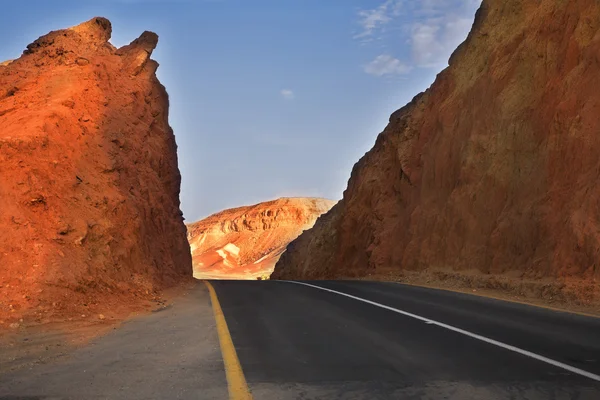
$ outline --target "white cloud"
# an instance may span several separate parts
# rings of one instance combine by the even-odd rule
[[[295,98],[295,95],[293,91],[289,89],[282,89],[280,92],[281,96],[285,99],[287,100],[291,100]]]
[[[363,31],[353,37],[361,40],[361,45],[369,46],[372,39],[378,39],[380,44],[389,49],[397,49],[390,54],[401,53],[406,62],[402,62],[393,56],[388,54],[381,55],[364,67],[365,72],[373,75],[380,76],[391,74],[406,74],[414,68],[444,67],[453,51],[467,36],[471,27],[475,10],[481,5],[481,0],[384,0],[378,7],[368,10],[361,10],[358,14],[358,22]],[[398,46],[404,44],[409,44],[403,48]]]
[[[438,39],[440,28],[438,24],[417,23],[412,26],[411,42],[413,59],[417,65],[426,65],[430,64],[432,60],[438,58],[442,46]]]
[[[434,67],[444,65],[447,61],[451,53],[467,36],[470,30],[472,23],[472,19],[463,17],[456,15],[448,15],[438,18],[432,18],[422,22],[415,23],[412,27],[410,40],[412,51],[412,57],[415,64],[422,67]]]
[[[354,36],[354,38],[364,38],[373,35],[375,31],[388,23],[392,20],[392,16],[395,15],[398,8],[398,4],[402,2],[398,0],[388,0],[376,8],[368,10],[362,10],[358,12],[359,20],[359,24],[362,28],[362,32]]]
[[[383,54],[378,56],[364,67],[364,71],[369,74],[376,76],[392,75],[399,74],[405,74],[409,73],[413,68],[403,63],[399,60],[387,54]]]

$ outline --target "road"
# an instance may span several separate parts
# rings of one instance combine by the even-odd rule
[[[194,291],[168,309],[133,321],[62,359],[0,376],[0,399],[209,399],[244,398],[244,388],[255,399],[588,399],[600,399],[600,319],[458,293],[388,283],[344,282],[213,281],[215,300],[204,285],[199,284]],[[212,309],[217,302],[219,310]]]

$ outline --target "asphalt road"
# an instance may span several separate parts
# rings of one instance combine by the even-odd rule
[[[214,287],[246,382],[254,399],[577,399],[600,400],[600,343],[600,319],[565,313],[475,296],[387,283],[351,282],[309,282],[333,292],[295,283],[272,281],[213,281]],[[165,311],[135,320],[63,360],[0,376],[0,399],[169,399],[227,399],[228,395],[219,339],[206,288],[200,284],[195,291]]]

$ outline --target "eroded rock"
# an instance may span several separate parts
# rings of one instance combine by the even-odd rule
[[[288,243],[297,237],[302,231],[311,228],[318,216],[330,209],[334,202],[325,199],[303,198],[284,198],[273,201],[222,211],[196,223],[188,225],[188,237],[193,255],[194,275],[198,278],[265,279],[269,277],[275,265]]]
[[[76,309],[86,303],[89,310],[101,303],[126,307],[129,303],[189,277],[192,273],[190,252],[179,204],[180,175],[178,170],[175,139],[168,122],[168,95],[154,74],[157,65],[149,59],[158,39],[157,34],[146,32],[119,52],[108,42],[112,30],[110,22],[103,18],[94,18],[78,26],[49,33],[30,44],[22,57],[0,68],[0,94],[10,93],[0,99],[0,280],[0,297],[19,309],[9,317],[59,302],[63,305],[55,313],[81,315]],[[21,299],[24,290],[41,293],[29,303]],[[11,311],[0,306],[0,316]],[[145,60],[135,64],[142,52]]]
[[[594,284],[600,277],[600,187],[597,182],[600,165],[600,117],[600,61],[600,3],[593,0],[552,1],[484,0],[468,39],[452,54],[449,67],[440,73],[430,88],[391,116],[389,124],[379,136],[374,147],[356,164],[342,201],[290,246],[277,266],[274,276],[281,278],[326,278],[379,275],[402,271],[421,271],[432,268],[451,272],[474,271],[483,274],[512,276],[519,279],[579,281],[593,285],[582,297],[598,297],[598,285]]]

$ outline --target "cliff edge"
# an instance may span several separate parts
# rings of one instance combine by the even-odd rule
[[[272,277],[291,279],[355,277],[396,277],[437,273],[441,284],[453,279],[493,286],[535,291],[535,295],[587,302],[599,299],[600,257],[600,187],[596,184],[600,173],[600,118],[600,4],[593,0],[552,1],[484,0],[468,38],[452,55],[448,68],[441,72],[431,87],[393,115],[373,147],[355,166],[342,201],[288,247]]]
[[[178,169],[175,138],[168,122],[168,95],[154,74],[159,65],[150,57],[159,40],[156,34],[147,31],[129,45],[119,49],[110,44],[111,23],[105,18],[95,18],[78,26],[49,33],[30,44],[19,59],[0,64],[0,319],[5,324],[24,316],[26,322],[45,322],[61,316],[76,314],[89,315],[115,304],[126,305],[137,298],[153,298],[161,288],[173,285],[192,274],[190,253],[179,203],[180,175]]]

